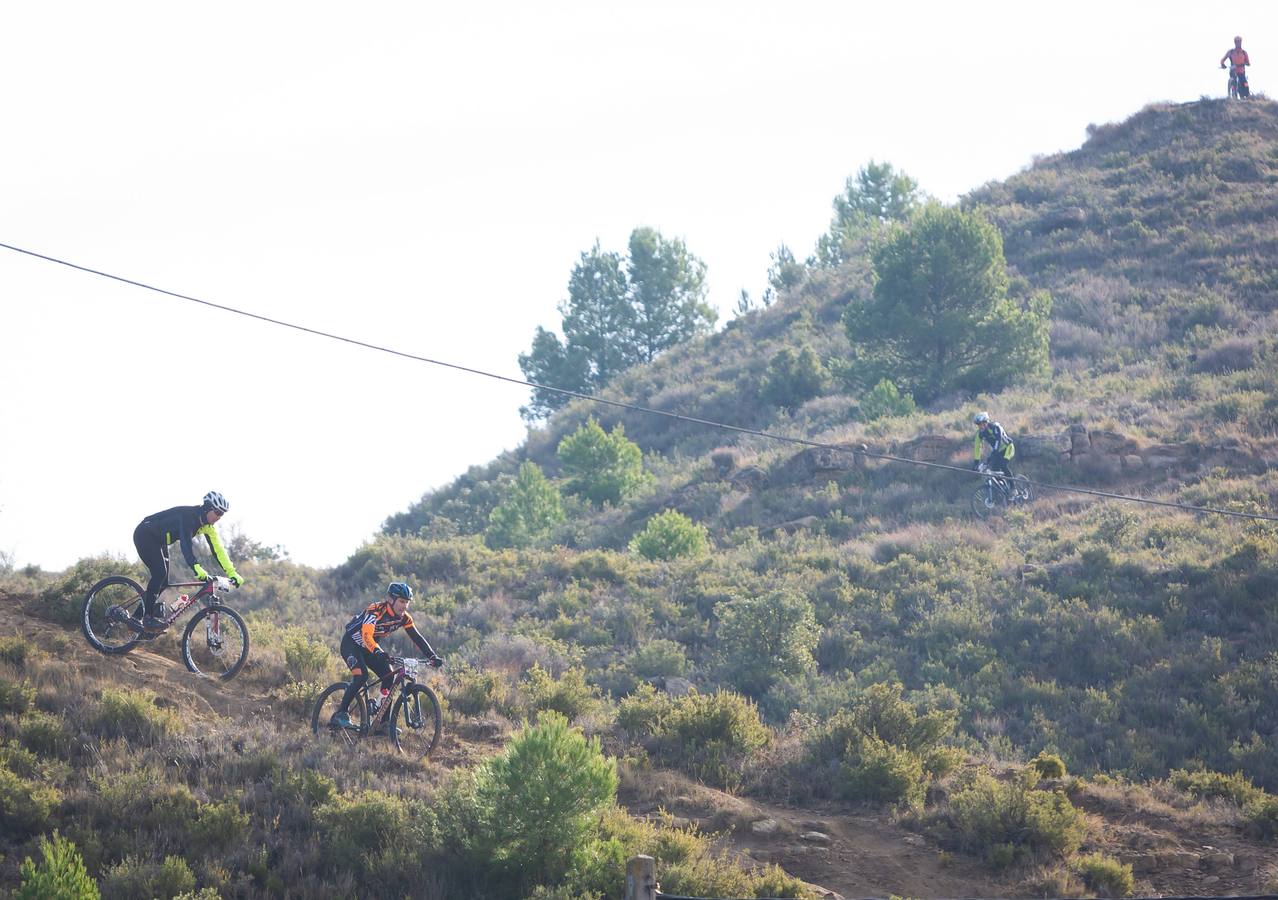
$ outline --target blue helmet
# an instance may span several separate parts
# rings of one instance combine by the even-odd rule
[[[411,600],[413,596],[413,592],[410,586],[403,582],[391,582],[387,590],[387,595],[392,598]]]

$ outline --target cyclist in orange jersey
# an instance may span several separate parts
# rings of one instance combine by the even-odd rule
[[[1220,61],[1221,68],[1231,68],[1232,72],[1237,79],[1239,96],[1243,98],[1249,97],[1249,88],[1245,68],[1250,65],[1249,55],[1242,47],[1242,39],[1239,35],[1234,40],[1234,47],[1227,51]],[[1225,65],[1228,60],[1229,66]]]

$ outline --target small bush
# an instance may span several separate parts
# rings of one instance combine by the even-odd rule
[[[502,710],[508,708],[512,688],[501,673],[490,669],[481,669],[464,666],[452,672],[452,684],[448,698],[450,707],[456,710],[463,715],[474,716],[490,710]]]
[[[30,857],[25,859],[20,868],[21,885],[14,895],[14,900],[98,900],[100,893],[98,887],[88,874],[82,858],[74,844],[54,831],[51,840],[42,837],[39,847],[43,860],[38,866]]]
[[[617,505],[637,491],[647,480],[642,463],[642,452],[639,446],[625,437],[624,427],[619,423],[607,434],[592,417],[576,431],[562,440],[556,450],[567,479],[566,489],[568,493],[581,496],[596,506],[607,504]]]
[[[69,760],[74,752],[74,735],[67,723],[61,716],[33,709],[18,721],[18,739],[27,748],[43,756]]]
[[[62,796],[56,788],[39,782],[20,777],[6,766],[0,768],[0,836],[12,840],[21,840],[45,830],[53,810],[61,804]]]
[[[284,710],[300,718],[309,720],[315,701],[321,692],[327,685],[321,682],[312,680],[301,680],[284,683],[272,692],[272,696]]]
[[[629,547],[632,551],[649,560],[668,560],[685,557],[694,558],[705,554],[709,542],[705,526],[695,523],[689,518],[676,510],[666,510],[650,519],[643,530],[632,539]]]
[[[0,638],[0,660],[17,667],[23,666],[32,654],[34,648],[30,642],[18,636]]]
[[[1037,774],[1040,779],[1059,779],[1066,776],[1066,768],[1064,762],[1058,755],[1049,753],[1046,751],[1042,751],[1030,761],[1029,765]]]
[[[887,379],[882,379],[862,397],[859,408],[860,416],[863,420],[869,422],[884,418],[912,415],[916,410],[916,405],[912,394],[900,392],[895,383]]]
[[[1209,799],[1216,798],[1228,800],[1241,808],[1260,791],[1250,780],[1240,772],[1228,775],[1208,770],[1191,771],[1187,770],[1173,770],[1168,777],[1173,786],[1197,799]]]
[[[927,779],[921,758],[907,749],[887,742],[872,734],[864,736],[853,746],[848,747],[840,773],[842,791],[848,799],[863,802],[901,804],[920,806],[923,801]]]
[[[712,694],[692,693],[675,700],[659,729],[659,753],[688,774],[716,787],[733,789],[741,783],[742,764],[771,741],[771,732],[760,720],[757,706],[749,699],[729,691],[717,691]]]
[[[534,711],[554,710],[572,720],[597,708],[599,701],[597,690],[586,682],[584,669],[576,667],[566,670],[558,680],[538,665],[534,665],[524,676],[524,683],[529,699],[530,708]]]
[[[617,725],[622,731],[639,738],[652,737],[660,732],[665,718],[673,707],[675,701],[669,695],[658,691],[651,684],[641,683],[634,692],[622,699],[618,705]]]
[[[229,799],[214,803],[202,804],[199,808],[195,819],[190,828],[190,837],[194,846],[220,850],[239,845],[248,829],[250,816]]]
[[[1098,852],[1081,856],[1073,862],[1073,867],[1084,880],[1087,886],[1103,897],[1125,897],[1131,895],[1134,885],[1133,870],[1132,866]]]
[[[284,632],[283,643],[286,664],[291,675],[298,681],[317,681],[328,672],[333,664],[333,655],[326,645],[312,637],[299,627],[293,625]]]
[[[88,723],[91,730],[103,737],[122,737],[133,743],[154,743],[177,731],[179,722],[176,714],[171,710],[157,708],[152,695],[133,690],[108,688],[103,690],[97,709],[89,714]]]
[[[769,363],[760,392],[762,399],[769,404],[785,409],[794,409],[822,393],[828,380],[828,374],[820,359],[810,347],[803,346],[797,354],[789,348],[784,348],[774,355]]]
[[[384,893],[394,894],[397,886],[411,890],[412,878],[421,872],[419,854],[422,849],[436,845],[436,821],[430,809],[413,809],[406,799],[377,791],[368,790],[351,797],[338,795],[315,810],[315,817],[326,871],[333,873],[352,872],[358,877],[378,880]]]
[[[23,713],[30,708],[34,700],[36,691],[34,686],[25,681],[17,683],[0,678],[0,713]]]
[[[185,860],[177,856],[168,856],[160,863],[145,862],[134,856],[128,856],[107,870],[102,877],[102,895],[105,900],[134,900],[138,898],[157,898],[167,900],[195,889],[196,881],[194,874]]]
[[[35,608],[38,614],[62,624],[73,625],[79,622],[85,596],[90,588],[100,580],[110,575],[139,576],[138,564],[128,562],[121,557],[103,556],[82,559],[55,580],[38,595],[39,602]],[[146,579],[142,578],[140,583],[145,584]]]
[[[1023,778],[1017,777],[1002,783],[983,771],[968,778],[968,783],[950,797],[951,816],[962,845],[969,850],[983,855],[998,867],[1009,865],[1026,852],[1036,852],[1065,857],[1077,850],[1086,832],[1084,818],[1063,793],[1030,789]]]
[[[479,815],[479,832],[473,836],[476,856],[530,885],[557,883],[569,869],[576,849],[585,845],[598,826],[603,812],[614,804],[617,780],[615,763],[601,753],[598,738],[588,740],[577,730],[571,729],[563,715],[548,711],[533,725],[515,735],[504,752],[482,763],[474,773],[475,807]]]

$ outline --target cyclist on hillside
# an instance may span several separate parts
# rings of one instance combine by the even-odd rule
[[[1013,473],[1010,468],[1010,461],[1015,453],[1015,445],[999,422],[991,420],[988,412],[981,411],[974,416],[972,421],[977,427],[973,445],[974,467],[980,469],[982,441],[990,443],[991,449],[985,464],[989,470],[1005,474],[1010,485]]]
[[[201,505],[175,507],[146,516],[135,529],[133,539],[139,556],[150,572],[150,578],[143,596],[143,618],[139,621],[132,617],[125,617],[125,623],[136,632],[160,632],[168,626],[157,616],[156,599],[168,584],[170,544],[179,542],[184,559],[200,580],[209,581],[212,577],[195,558],[192,543],[195,535],[203,535],[218,563],[237,587],[244,583],[227,554],[214,526],[228,510],[229,504],[222,494],[212,491],[203,496]]]
[[[1249,87],[1244,67],[1250,65],[1249,55],[1242,47],[1242,38],[1238,35],[1234,40],[1234,47],[1227,51],[1220,61],[1221,68],[1227,68],[1226,61],[1228,61],[1232,72],[1236,79],[1238,87],[1238,94],[1240,98],[1249,98]]]
[[[392,681],[390,657],[378,643],[378,639],[402,628],[423,654],[428,665],[438,668],[443,662],[416,628],[407,608],[414,594],[410,586],[402,582],[391,582],[388,587],[385,598],[371,604],[352,618],[347,624],[341,641],[340,652],[352,676],[344,694],[339,709],[330,719],[330,725],[342,728],[356,728],[348,714],[349,706],[366,681],[370,669],[380,677],[382,698],[388,697]]]

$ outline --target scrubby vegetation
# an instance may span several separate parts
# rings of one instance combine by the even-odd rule
[[[829,232],[806,262],[778,253],[769,306],[748,308],[722,331],[640,352],[620,371],[602,355],[588,372],[616,400],[823,444],[818,449],[679,420],[537,396],[537,415],[553,413],[520,447],[388,518],[383,532],[331,571],[315,571],[261,551],[241,568],[249,581],[235,598],[253,633],[253,656],[234,686],[252,710],[176,704],[152,685],[52,664],[58,649],[0,638],[0,888],[75,896],[357,896],[368,882],[388,894],[430,897],[617,897],[627,855],[655,855],[664,891],[699,896],[804,896],[793,876],[734,857],[692,823],[631,816],[618,802],[618,778],[661,771],[742,797],[894,817],[943,851],[1049,893],[1131,894],[1141,875],[1103,846],[1094,811],[1135,797],[1263,841],[1278,835],[1278,528],[1270,521],[1240,521],[1056,493],[987,526],[963,516],[971,482],[955,472],[880,461],[881,454],[970,462],[970,413],[988,407],[1018,440],[1017,468],[1037,479],[1271,516],[1278,503],[1278,280],[1269,261],[1278,227],[1278,113],[1269,102],[1151,107],[1124,123],[1095,128],[1085,146],[969,194],[955,210],[925,204],[909,177],[877,164],[850,183]],[[313,742],[303,722],[316,691],[343,672],[334,652],[343,623],[392,579],[414,584],[416,623],[447,658],[446,732],[463,740],[445,764],[420,765],[379,752],[352,757]],[[983,253],[962,328],[975,335],[1005,331],[998,364],[942,365],[893,332],[888,309],[917,276],[908,259],[951,238]],[[139,573],[131,560],[85,559],[62,573],[4,571],[0,601],[75,629],[84,590],[105,573]],[[643,286],[597,251],[588,264],[605,265],[636,302]],[[650,233],[635,252],[685,253]]]

